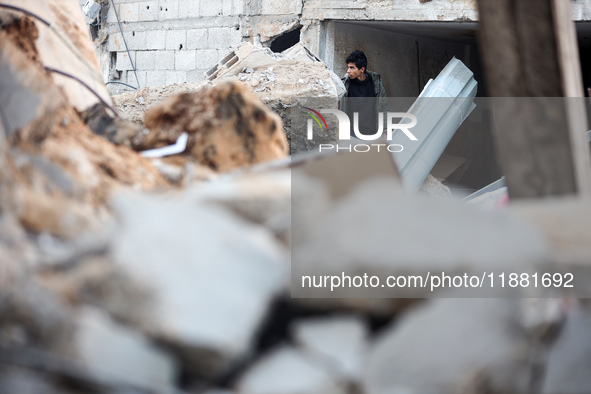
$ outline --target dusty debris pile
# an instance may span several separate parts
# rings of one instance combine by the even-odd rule
[[[292,109],[299,111],[302,100],[313,97],[315,105],[325,108],[337,108],[339,96],[344,95],[344,87],[340,79],[306,48],[300,43],[279,54],[273,52],[269,49],[246,42],[229,54],[219,64],[215,65],[207,72],[208,80],[200,83],[187,83],[158,88],[144,88],[137,91],[114,96],[115,105],[124,117],[143,126],[145,113],[148,109],[175,94],[192,92],[229,81],[240,82],[249,86],[265,105],[281,117],[291,154],[309,150],[306,142],[301,138],[305,121],[301,124],[292,124]],[[327,140],[334,141],[334,136],[326,136]],[[319,139],[317,143],[324,141]]]
[[[216,171],[225,172],[243,166],[285,157],[288,153],[287,141],[283,132],[281,119],[273,113],[243,84],[229,82],[210,88],[205,88],[197,92],[179,94],[148,110],[144,125],[150,130],[140,147],[151,148],[173,144],[184,131],[189,135],[187,149],[181,156],[193,158],[200,163]]]

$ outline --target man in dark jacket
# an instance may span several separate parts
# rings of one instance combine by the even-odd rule
[[[359,115],[359,130],[361,134],[370,135],[376,134],[378,125],[377,118],[378,112],[387,113],[387,104],[386,93],[380,74],[367,70],[367,57],[361,50],[354,50],[346,59],[347,67],[347,76],[343,80],[347,93],[341,102],[340,109],[344,112],[348,114],[351,121],[351,135],[354,136],[353,129],[354,120],[353,113],[358,111]]]

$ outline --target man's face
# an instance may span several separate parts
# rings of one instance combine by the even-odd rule
[[[347,72],[350,79],[356,79],[364,73],[365,69],[365,66],[360,69],[352,62],[351,62],[347,64],[348,66]]]

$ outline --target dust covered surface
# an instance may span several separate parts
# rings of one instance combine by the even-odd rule
[[[224,172],[240,167],[287,156],[288,152],[287,142],[282,129],[281,119],[267,108],[243,83],[227,82],[214,87],[206,87],[199,91],[177,95],[150,109],[146,115],[146,126],[150,131],[144,141],[146,147],[156,147],[173,144],[183,132],[187,132],[189,136],[186,152],[182,154],[217,171]]]

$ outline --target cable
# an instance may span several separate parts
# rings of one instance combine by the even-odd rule
[[[52,27],[51,23],[34,13],[25,9],[18,7],[2,3],[0,3],[0,8],[5,8],[21,12],[34,18],[35,18],[47,26],[56,33],[58,37],[66,46],[77,57],[93,72],[95,76],[98,75],[95,69],[91,67],[87,60],[82,57],[78,52],[78,51],[71,48],[70,43],[63,37],[62,37],[60,32]],[[57,73],[75,80],[85,87],[99,99],[99,101],[107,107],[117,116],[119,116],[115,109],[111,106],[95,91],[84,82],[78,78],[68,73],[48,67],[44,67],[46,70]],[[135,77],[138,84],[138,88],[135,87],[122,82],[112,81],[106,83],[120,83],[131,87],[137,90],[140,86],[138,77],[127,46],[121,27],[115,6],[113,0],[111,0],[117,19],[122,36],[125,44],[130,61],[134,70]],[[101,78],[97,79],[102,83],[104,83]]]
[[[89,25],[94,26],[98,26],[101,21],[107,18],[107,16],[104,17],[96,21],[95,23],[92,23]]]
[[[118,117],[119,116],[116,110],[110,105],[94,90],[83,81],[80,79],[72,75],[59,70],[55,69],[45,66],[44,68],[47,70],[61,75],[72,79],[76,81],[82,85],[97,97],[101,103],[111,110],[114,114],[114,115]]]
[[[136,90],[138,90],[138,88],[134,86],[123,82],[117,81],[109,81],[104,84],[112,84],[110,83],[121,84],[127,86]]]
[[[94,76],[97,82],[104,83],[101,76],[95,68],[89,64],[88,60],[81,56],[77,48],[74,48],[68,38],[64,37],[62,32],[58,30],[49,22],[43,18],[32,12],[22,8],[6,4],[0,3],[0,8],[5,8],[21,12],[32,17],[37,19],[44,24],[51,30],[55,33],[58,38],[82,63],[84,65],[91,71],[91,75]],[[42,39],[40,37],[39,41]]]
[[[128,54],[131,65],[134,72],[137,84],[137,89],[141,88],[137,74],[136,69],[129,50],[126,41],[121,25],[115,5],[114,0],[111,0],[111,1],[113,8],[117,21],[119,28],[126,50]]]
[[[24,13],[37,19],[47,26],[48,26],[52,25],[48,21],[32,12],[22,8],[6,4],[0,3],[0,7],[2,8],[6,8],[19,11]]]

